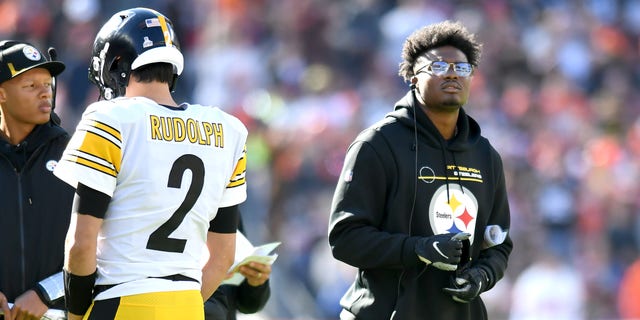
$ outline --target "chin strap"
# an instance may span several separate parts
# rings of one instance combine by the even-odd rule
[[[52,90],[52,100],[51,104],[52,108],[51,112],[50,117],[51,120],[54,124],[59,126],[61,124],[61,120],[59,116],[54,112],[55,108],[57,92],[57,81],[55,76],[52,77],[52,82],[51,86]],[[55,48],[53,47],[49,47],[48,49],[49,61],[53,61],[57,60],[57,52]]]

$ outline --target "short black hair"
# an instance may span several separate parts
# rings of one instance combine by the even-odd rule
[[[428,25],[415,31],[407,37],[404,43],[402,51],[402,61],[399,66],[399,74],[405,81],[409,81],[414,75],[413,67],[417,59],[426,52],[433,49],[445,46],[452,46],[462,51],[473,66],[478,66],[481,54],[482,46],[476,39],[474,34],[470,33],[462,23],[447,20],[441,22]]]
[[[173,65],[169,63],[154,63],[150,64],[144,65],[136,69],[131,71],[131,75],[136,80],[140,82],[145,82],[147,83],[155,81],[171,85],[174,80],[174,74],[175,74]]]

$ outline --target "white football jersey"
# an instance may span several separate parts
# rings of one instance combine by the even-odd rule
[[[210,221],[215,218],[218,208],[241,204],[246,198],[245,172],[246,168],[245,147],[248,130],[238,119],[215,107],[182,104],[180,109],[170,109],[145,98],[137,97],[101,101],[91,104],[85,112],[55,171],[57,176],[74,187],[81,183],[112,197],[99,234],[97,252],[98,276],[96,281],[97,285],[122,284],[100,294],[96,299],[104,299],[131,294],[201,288],[197,282],[176,282],[151,278],[179,274],[201,280],[202,251],[206,249],[206,239]]]

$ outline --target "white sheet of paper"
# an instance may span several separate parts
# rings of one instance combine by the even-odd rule
[[[248,239],[239,231],[236,233],[236,249],[234,263],[229,270],[229,272],[234,272],[232,277],[223,281],[222,284],[238,285],[246,278],[238,272],[238,268],[243,265],[253,261],[265,264],[272,265],[279,255],[272,253],[282,242],[273,242],[254,247]]]

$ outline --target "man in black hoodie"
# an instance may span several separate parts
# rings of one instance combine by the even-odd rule
[[[64,241],[69,223],[74,190],[52,174],[53,170],[69,139],[69,135],[58,124],[58,119],[53,112],[53,78],[65,69],[63,62],[47,60],[34,46],[25,42],[8,40],[0,42],[0,232],[0,252],[2,256],[0,268],[0,309],[9,314],[4,319],[39,319],[50,308],[64,308],[64,292],[62,270],[64,255]],[[8,302],[15,303],[9,312]]]
[[[471,80],[481,54],[481,46],[462,24],[445,20],[418,30],[405,39],[399,73],[410,85],[411,89],[385,118],[359,134],[348,150],[332,203],[329,230],[329,244],[336,259],[358,268],[357,278],[341,300],[341,319],[487,319],[487,313],[479,294],[492,288],[504,274],[513,244],[509,236],[510,214],[501,157],[483,135],[477,122],[465,113],[462,107],[468,99]]]

